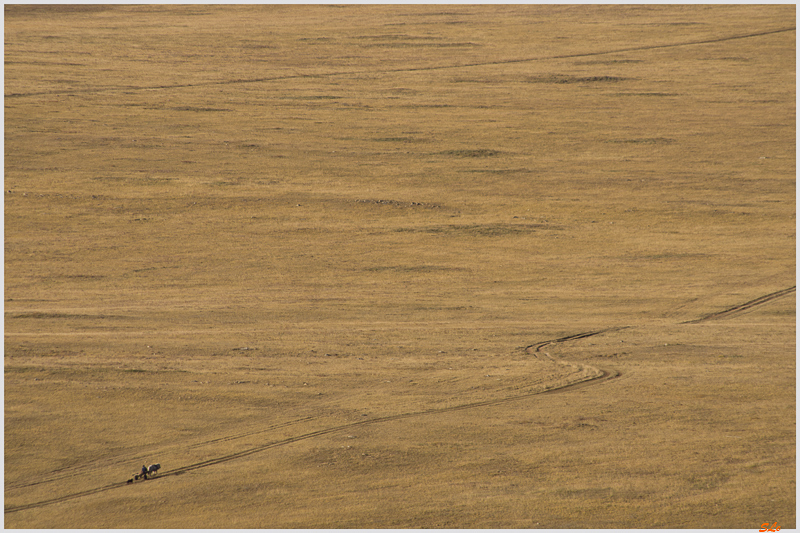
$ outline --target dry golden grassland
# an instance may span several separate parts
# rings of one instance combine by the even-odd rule
[[[563,6],[524,5],[80,6],[5,5],[5,526],[15,528],[222,528],[760,528],[764,522],[795,528],[795,5]],[[155,479],[125,483],[143,463],[163,465]]]

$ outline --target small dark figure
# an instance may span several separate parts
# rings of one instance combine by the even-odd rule
[[[133,478],[130,479],[125,482],[129,484],[132,483],[133,483]]]
[[[144,476],[148,471],[147,467],[143,465],[141,471],[140,475]]]

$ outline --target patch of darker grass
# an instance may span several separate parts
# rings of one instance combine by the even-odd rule
[[[655,97],[674,97],[680,94],[676,93],[652,92],[632,92],[628,93],[617,93],[612,96],[632,96]]]
[[[613,495],[613,490],[609,488],[599,487],[597,488],[569,489],[559,489],[554,492],[561,498],[598,499],[606,499]]]
[[[329,95],[311,95],[309,96],[285,96],[281,98],[283,99],[306,100],[332,100],[345,98],[343,96]]]
[[[412,137],[386,137],[382,138],[374,138],[371,140],[379,142],[390,142],[411,143],[418,143],[427,142],[426,140]]]
[[[582,65],[598,65],[617,64],[621,64],[640,63],[644,60],[632,59],[609,59],[607,60],[596,60],[582,61],[575,64]]]
[[[366,271],[373,272],[423,273],[434,272],[440,272],[461,271],[468,270],[460,267],[451,267],[435,265],[425,265],[405,266],[399,265],[401,266],[386,266],[370,267],[365,269]]]
[[[399,48],[422,47],[445,48],[456,48],[477,47],[482,45],[471,42],[436,43],[428,42],[386,42],[382,43],[374,43],[360,44],[359,47],[364,48],[374,48],[378,47],[383,48]]]
[[[22,313],[10,316],[10,318],[17,319],[115,319],[124,318],[124,317],[108,315],[94,315],[78,314],[56,313],[30,312],[32,313]]]
[[[440,36],[429,36],[401,34],[385,34],[383,35],[365,35],[352,37],[357,40],[372,40],[376,41],[385,40],[425,40],[429,41],[438,40],[442,40],[445,38]]]
[[[517,168],[515,169],[471,169],[463,170],[460,172],[469,173],[494,174],[499,174],[520,173],[531,172],[530,169],[524,168]]]
[[[458,157],[481,158],[490,157],[494,157],[502,154],[503,152],[497,150],[487,149],[474,149],[470,150],[450,150],[444,151],[439,153],[443,155],[449,155]]]
[[[453,105],[447,104],[406,104],[397,107],[404,108],[409,108],[413,109],[424,108],[449,108],[458,107]]]
[[[4,370],[5,374],[17,373],[38,372],[43,372],[46,370],[41,367],[29,366],[5,366]]]
[[[635,256],[631,259],[636,260],[655,261],[672,259],[681,261],[689,259],[705,259],[711,257],[711,255],[706,253],[676,253],[664,252],[666,253],[652,254],[646,254],[639,256]]]
[[[604,141],[607,143],[624,144],[671,144],[675,142],[675,139],[668,138],[662,137],[658,137],[654,138],[640,138],[630,139],[608,140]]]
[[[524,234],[531,233],[542,228],[553,229],[552,227],[542,224],[476,224],[472,225],[451,225],[433,226],[421,228],[400,228],[394,231],[401,232],[408,232],[438,234],[461,234],[473,236],[484,236],[491,237],[507,235]]]
[[[224,108],[200,107],[186,106],[179,106],[177,107],[172,107],[169,109],[176,111],[204,112],[228,112],[233,111],[232,109]]]
[[[731,477],[730,473],[720,470],[707,472],[687,476],[686,480],[693,490],[697,490],[704,491],[716,489],[727,482]]]
[[[125,373],[146,374],[144,373],[151,374],[167,375],[177,373],[187,373],[191,372],[187,370],[175,369],[149,369],[151,370],[136,368],[130,368],[128,369],[121,369],[121,372]],[[94,371],[105,372],[112,372],[118,370],[111,368],[100,368],[98,369],[94,369]]]
[[[597,76],[586,76],[550,75],[545,76],[537,76],[527,77],[524,81],[528,83],[570,84],[575,83],[615,83],[629,80],[632,78],[605,75]]]
[[[437,209],[441,207],[440,205],[436,204],[412,201],[413,202],[406,202],[394,200],[376,199],[359,199],[354,202],[366,204],[374,204],[387,206],[404,207],[421,207]]]
[[[780,310],[781,309],[777,310],[766,311],[765,314],[769,315],[778,316],[790,316],[792,317],[796,315],[796,311],[794,309],[790,309]]]
[[[119,6],[97,5],[54,5],[4,5],[4,16],[42,15],[51,14],[60,15],[94,13],[120,8]]]

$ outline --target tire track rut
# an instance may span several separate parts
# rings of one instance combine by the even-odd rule
[[[376,417],[326,428],[293,436],[199,462],[185,465],[163,473],[148,481],[155,482],[162,478],[182,475],[192,471],[245,457],[278,447],[363,426],[383,423],[417,417],[434,415],[504,404],[543,394],[563,393],[609,381],[622,375],[618,370],[578,366],[576,372],[589,368],[598,372],[593,376],[587,376],[567,384],[551,388],[493,399],[467,403],[459,405]],[[116,489],[127,486],[126,480],[98,487],[27,504],[5,507],[6,514],[42,507]],[[712,319],[728,317],[767,303],[795,292],[796,286],[771,293],[720,312],[710,314],[695,320],[680,323],[690,324]],[[532,344],[524,347],[524,352],[537,356],[545,346],[582,339],[629,328],[632,326],[618,326],[594,331],[584,332]],[[259,433],[259,431],[214,439],[208,442],[230,440]],[[567,365],[571,364],[551,358],[556,362]],[[295,422],[290,422],[282,425],[288,425]]]
[[[308,78],[325,78],[341,76],[385,74],[455,69],[562,59],[576,58],[630,52],[654,50],[686,46],[709,44],[734,40],[758,37],[794,31],[796,26],[728,36],[710,39],[693,40],[683,42],[620,48],[610,50],[569,54],[478,62],[462,64],[436,65],[421,67],[410,67],[391,69],[339,71],[324,73],[280,75],[256,78],[247,78],[190,83],[162,85],[101,87],[64,90],[5,94],[4,98],[14,98],[50,95],[91,94],[120,91],[145,91],[242,84],[247,84]]]
[[[423,416],[435,415],[482,407],[499,405],[538,395],[569,391],[587,385],[610,380],[620,375],[618,371],[596,369],[598,373],[593,376],[587,376],[562,386],[498,398],[445,407],[371,418],[351,423],[334,426],[290,437],[188,465],[164,472],[147,481],[153,482],[162,478],[181,475],[198,469],[223,463],[248,456],[277,447],[334,433],[341,432],[364,426]],[[125,480],[103,486],[26,504],[6,507],[5,514],[36,508],[67,501],[123,487],[128,485]],[[575,335],[568,338],[581,338],[602,333],[600,332],[589,332],[591,333]],[[568,337],[544,342],[544,345],[556,342],[564,342]],[[231,437],[237,438],[244,434]],[[214,440],[226,440],[224,438]]]
[[[629,328],[631,326],[619,326],[590,332],[586,332],[559,338],[557,339],[546,341],[526,346],[523,350],[530,354],[530,349],[534,347],[534,355],[542,349],[546,345],[581,339],[605,333]]]
[[[144,461],[144,454],[138,453],[131,453],[126,455],[116,455],[112,457],[106,457],[93,463],[84,463],[76,466],[71,465],[52,471],[38,479],[28,482],[9,483],[5,487],[5,492],[63,480],[85,475],[89,472],[98,468]],[[261,429],[248,432],[225,436],[191,444],[185,447],[190,449],[197,448],[211,444],[235,440],[267,432],[316,419],[316,415],[270,425]],[[147,455],[158,455],[175,448],[177,446],[168,446],[153,450]]]
[[[796,292],[796,285],[788,288],[765,295],[755,299],[719,312],[712,313],[697,319],[689,321],[681,322],[681,324],[693,324],[700,323],[705,321],[731,317],[742,313],[754,307],[768,303],[774,300]]]
[[[460,405],[379,417],[331,427],[283,439],[222,456],[180,467],[163,473],[147,481],[154,482],[166,477],[177,476],[202,468],[220,464],[278,447],[363,426],[422,416],[440,414],[481,407],[499,405],[538,395],[570,391],[590,384],[592,385],[618,377],[620,373],[614,370],[601,370],[599,375],[587,378],[559,387],[496,399],[469,403]],[[127,486],[126,480],[103,486],[32,503],[6,507],[5,514],[36,508],[67,501]]]

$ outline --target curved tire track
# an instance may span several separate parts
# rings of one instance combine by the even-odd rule
[[[568,341],[581,339],[605,333],[629,328],[631,326],[620,326],[589,332],[581,333],[538,343],[526,346],[523,350],[530,354],[531,348],[534,348],[534,355],[541,350],[541,348],[550,344],[554,344]]]
[[[334,426],[298,435],[185,466],[161,474],[149,481],[154,482],[161,478],[181,475],[198,469],[223,463],[258,453],[277,447],[363,426],[422,416],[440,414],[475,408],[499,405],[542,394],[562,393],[609,381],[622,375],[618,370],[589,367],[598,371],[599,375],[587,377],[562,386],[495,399],[468,403],[460,405],[372,418],[351,423]],[[27,504],[5,507],[5,513],[7,514],[67,501],[127,486],[127,482],[123,481],[91,489]],[[771,293],[737,306],[690,321],[680,323],[689,324],[717,318],[722,318],[737,314],[795,292],[796,286]],[[534,355],[547,345],[582,339],[613,331],[626,329],[632,326],[620,326],[595,331],[585,332],[536,343],[524,347],[524,351]],[[214,440],[230,440],[256,432],[231,436]]]
[[[265,451],[277,447],[321,436],[344,431],[363,426],[422,416],[433,415],[483,407],[499,405],[538,395],[566,392],[613,379],[620,375],[619,371],[597,369],[598,375],[586,377],[565,385],[532,392],[452,406],[398,414],[372,418],[351,423],[339,425],[283,439],[174,469],[149,479],[148,482],[153,482],[165,477],[181,475],[198,469],[223,463]],[[127,486],[126,480],[103,486],[32,503],[5,507],[5,514],[36,508],[67,501]],[[582,338],[621,328],[613,328],[603,331],[584,333],[544,342],[532,346],[542,346],[553,343]]]

